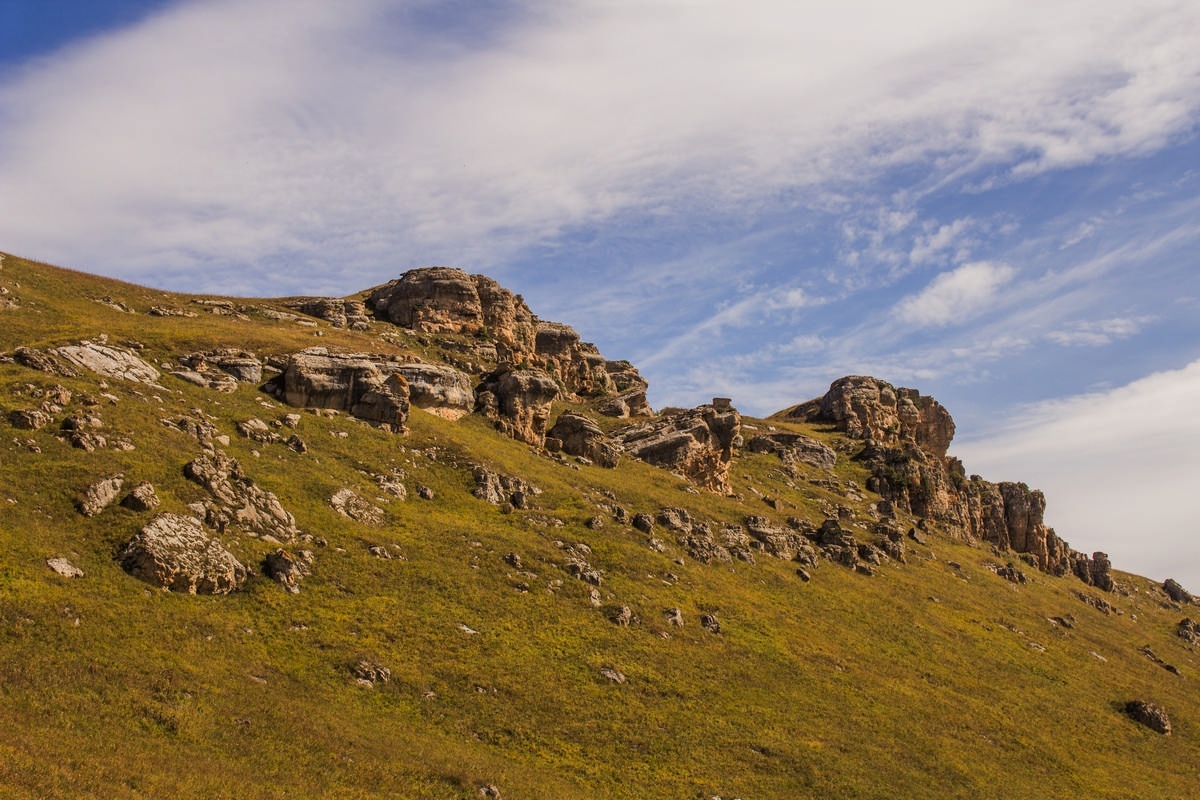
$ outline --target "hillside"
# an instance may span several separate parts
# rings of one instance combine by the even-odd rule
[[[1190,597],[1075,551],[1040,519],[1047,499],[1023,484],[990,484],[945,456],[954,421],[933,399],[860,375],[834,381],[830,393],[763,420],[743,417],[728,403],[651,412],[635,365],[606,359],[565,325],[539,320],[520,298],[489,279],[452,270],[417,270],[352,298],[241,299],[176,295],[7,256],[0,263],[0,418],[6,426],[0,483],[0,797],[345,798],[1137,798],[1194,796],[1200,756],[1200,625]],[[1166,710],[1171,730],[1164,736],[1126,711],[1138,699]]]

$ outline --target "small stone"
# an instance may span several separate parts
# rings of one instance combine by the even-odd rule
[[[595,530],[601,529],[603,527],[604,523],[603,519],[599,516],[593,516],[586,521],[585,525],[588,529]]]
[[[33,409],[31,410],[15,410],[10,413],[9,418],[11,425],[17,429],[32,430],[38,430],[48,425],[53,421],[50,415],[40,410]]]
[[[603,677],[617,684],[624,684],[627,679],[625,675],[618,670],[606,667],[599,670],[599,674]]]
[[[706,614],[701,616],[700,621],[701,626],[706,630],[712,633],[717,634],[721,633],[721,625],[716,615],[714,614]]]
[[[684,627],[684,621],[681,609],[674,607],[665,610],[664,614],[667,624],[677,627]]]
[[[72,564],[66,558],[50,558],[46,563],[51,570],[64,577],[69,578],[76,578],[83,577],[84,574],[82,570]]]
[[[620,626],[629,626],[634,619],[633,611],[627,606],[622,605],[617,608],[615,612],[609,615],[609,620],[614,624]]]
[[[809,572],[802,568],[796,568],[796,574],[803,582],[807,582],[811,581],[811,576]]]
[[[435,495],[434,491],[429,487],[421,485],[416,487],[417,494],[421,498],[427,500],[433,500]]]

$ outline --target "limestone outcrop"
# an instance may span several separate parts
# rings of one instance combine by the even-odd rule
[[[449,366],[418,363],[406,363],[395,367],[397,373],[403,376],[407,383],[410,405],[451,420],[461,418],[473,410],[475,402],[474,388],[468,374]]]
[[[238,461],[221,450],[214,450],[198,457],[184,467],[184,476],[207,489],[217,503],[205,502],[199,510],[211,527],[224,531],[232,524],[250,535],[270,540],[284,542],[290,541],[299,535],[293,515],[285,510],[274,494],[261,488],[247,477]]]
[[[836,463],[836,452],[816,439],[799,433],[775,431],[756,435],[746,444],[746,450],[756,453],[774,453],[785,463],[792,464],[799,462],[827,470],[832,469]]]
[[[345,354],[330,353],[326,348],[313,347],[292,355],[281,377],[274,387],[278,396],[291,406],[341,410],[363,420],[387,427],[396,433],[405,432],[410,403],[408,383],[399,370],[404,363],[384,356],[363,353]]]
[[[153,367],[128,350],[103,343],[85,340],[77,344],[57,348],[52,352],[74,365],[104,376],[140,383],[156,384],[160,376],[159,372]]]
[[[492,421],[498,430],[516,439],[538,447],[543,446],[552,404],[559,395],[558,384],[545,373],[539,370],[514,370],[503,368],[487,375],[476,391],[476,410]]]
[[[370,329],[370,320],[366,312],[366,306],[363,302],[336,298],[305,297],[289,303],[287,306],[305,315],[328,321],[332,327],[360,331],[364,331]]]
[[[224,547],[206,534],[196,519],[175,514],[162,514],[141,529],[124,547],[117,558],[121,567],[136,578],[164,589],[191,594],[227,594],[240,588],[248,577],[248,570]]]
[[[678,472],[700,487],[721,494],[729,494],[728,475],[734,448],[740,444],[741,417],[735,409],[719,410],[714,405],[705,405],[689,410],[678,410],[663,414],[655,419],[623,429],[616,434],[616,440],[627,453],[646,462]]]
[[[558,419],[554,425],[547,433],[547,446],[551,449],[552,440],[557,448],[568,454],[587,458],[603,467],[615,468],[620,460],[620,448],[613,441],[609,439],[595,422],[584,415],[573,412],[564,412]]]

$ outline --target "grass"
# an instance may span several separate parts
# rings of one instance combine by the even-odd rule
[[[53,427],[4,437],[0,487],[0,797],[362,797],[470,798],[486,783],[518,798],[832,797],[1185,797],[1194,792],[1200,662],[1173,629],[1186,610],[1168,606],[1145,578],[1121,575],[1131,594],[1109,598],[1124,614],[1107,616],[1079,602],[1080,581],[1037,574],[1018,587],[986,570],[993,553],[935,535],[927,548],[910,543],[908,565],[887,564],[869,578],[826,562],[803,584],[790,564],[760,554],[756,563],[697,564],[673,545],[656,554],[642,534],[603,513],[614,502],[633,514],[677,506],[718,523],[740,523],[746,514],[820,521],[831,507],[846,505],[865,521],[872,495],[847,492],[867,478],[834,432],[792,423],[749,421],[817,436],[842,454],[832,476],[802,465],[790,476],[774,456],[741,454],[730,471],[736,498],[694,493],[668,472],[625,459],[616,470],[565,466],[501,436],[476,416],[453,423],[414,410],[408,437],[396,437],[348,418],[303,414],[298,432],[311,448],[304,455],[238,438],[233,423],[256,416],[269,422],[289,410],[248,385],[222,395],[164,376],[161,391],[111,380],[97,412],[108,434],[128,434],[136,450],[84,453],[57,439]],[[297,596],[259,575],[230,597],[188,597],[155,591],[120,571],[113,554],[150,516],[114,506],[90,520],[73,511],[74,496],[91,481],[115,472],[154,483],[165,510],[180,512],[205,493],[181,475],[200,445],[158,421],[197,408],[213,416],[249,475],[295,514],[300,529],[327,541]],[[0,276],[21,307],[0,312],[0,351],[99,335],[138,339],[151,362],[221,345],[284,354],[315,343],[354,351],[404,349],[371,334],[233,317],[157,318],[115,311],[88,298],[108,295],[140,311],[156,303],[196,308],[188,299],[7,257]],[[506,514],[470,495],[472,463],[528,479],[542,489],[533,509]],[[25,385],[65,384],[78,398],[102,393],[96,375],[60,380],[11,364],[0,364],[0,413],[35,405]],[[565,570],[563,545],[585,543],[604,577],[601,610]],[[330,509],[328,497],[346,485],[388,511],[383,528],[353,522]],[[1166,706],[1176,731],[1161,737],[1128,721],[1118,707],[1135,696]],[[392,679],[369,690],[354,684],[349,667],[364,656],[390,667]],[[275,545],[230,533],[222,538],[254,570]],[[409,499],[382,498],[369,475],[402,468]],[[67,581],[45,567],[48,557],[68,556],[87,575]],[[621,629],[606,619],[615,605],[630,605],[641,624]],[[1175,676],[1140,653],[1146,644],[1182,673]],[[377,560],[366,545],[384,543],[404,558]],[[686,626],[669,628],[662,611],[681,607]],[[702,613],[719,615],[720,635],[699,627]],[[523,575],[503,561],[509,551],[522,555]],[[624,685],[600,677],[601,667],[622,671]],[[1077,619],[1071,630],[1048,621],[1068,613]],[[434,489],[433,501],[416,497],[418,483]],[[606,520],[600,531],[583,524],[597,513]],[[754,491],[781,502],[772,509]]]

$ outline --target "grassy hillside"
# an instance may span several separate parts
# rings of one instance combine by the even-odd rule
[[[1105,596],[1119,613],[1105,614],[1081,601],[1082,582],[1026,570],[1030,583],[1011,584],[986,568],[1012,558],[932,534],[926,547],[909,542],[908,564],[887,563],[869,577],[826,561],[802,582],[793,564],[759,553],[755,562],[697,564],[662,530],[663,553],[649,548],[646,535],[613,519],[612,507],[653,515],[670,506],[718,523],[740,524],[746,514],[820,521],[837,504],[853,508],[866,539],[870,492],[856,500],[848,485],[866,480],[849,457],[856,445],[826,430],[790,426],[831,443],[842,455],[833,478],[815,469],[794,481],[771,455],[739,455],[732,469],[735,498],[701,494],[663,470],[625,459],[616,470],[557,462],[499,434],[475,415],[454,423],[414,409],[408,436],[394,436],[348,417],[304,413],[296,432],[308,446],[306,454],[240,437],[234,423],[293,412],[249,384],[225,395],[164,374],[158,388],[90,375],[63,378],[0,362],[0,426],[45,388],[61,384],[73,394],[62,415],[85,410],[101,418],[106,437],[132,441],[135,450],[72,448],[54,424],[33,432],[8,427],[0,457],[0,796],[78,798],[475,798],[490,784],[506,798],[1106,798],[1195,797],[1200,753],[1200,658],[1175,632],[1179,620],[1200,610],[1174,605],[1148,579],[1120,574],[1126,593]],[[111,474],[153,483],[165,511],[183,513],[206,493],[183,476],[183,465],[202,452],[196,440],[160,422],[195,410],[210,416],[251,479],[277,496],[315,542],[313,571],[295,595],[260,574],[228,597],[190,596],[156,590],[126,574],[114,559],[121,546],[155,514],[112,505],[91,519],[74,510],[83,488]],[[437,353],[382,322],[361,333],[272,319],[258,311],[273,301],[234,301],[242,316],[215,313],[192,299],[7,257],[0,266],[0,282],[14,306],[0,311],[0,351],[60,345],[105,334],[112,343],[135,340],[151,364],[223,345],[279,356],[316,344],[349,351]],[[474,463],[524,478],[542,489],[530,509],[505,512],[472,496]],[[375,527],[337,514],[328,499],[344,486],[386,510],[387,524]],[[1134,697],[1158,702],[1169,711],[1175,731],[1165,737],[1131,721],[1121,710]],[[580,542],[603,575],[600,608],[563,565]],[[232,534],[218,536],[239,559],[256,570],[275,544]],[[391,678],[368,688],[356,683],[351,667],[363,657],[390,668]],[[403,501],[380,493],[370,476],[399,469],[409,493]],[[86,574],[68,580],[45,566],[52,557],[66,557]],[[640,623],[623,628],[608,620],[617,606],[630,606]],[[151,305],[192,310],[195,317],[149,317]],[[719,634],[700,627],[704,613],[719,617]],[[666,623],[667,608],[682,609],[683,628]],[[370,545],[384,545],[394,558],[372,556]],[[602,668],[623,673],[623,684],[602,676]],[[1178,674],[1145,656],[1146,645]]]

